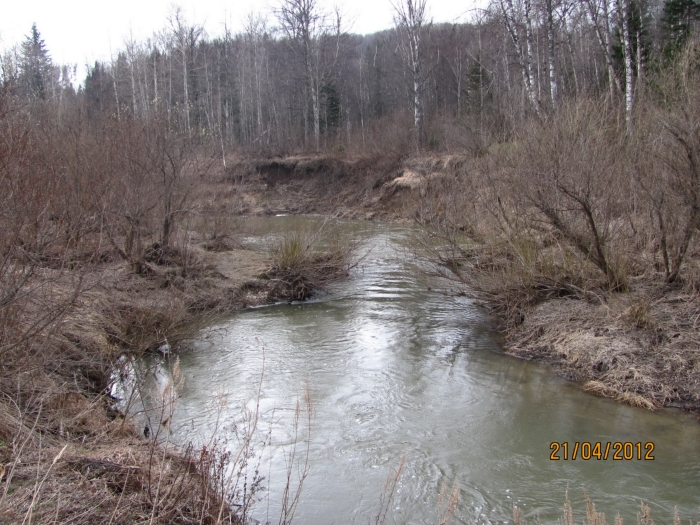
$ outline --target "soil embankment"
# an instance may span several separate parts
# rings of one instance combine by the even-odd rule
[[[580,290],[566,281],[566,276],[545,293],[532,284],[519,283],[519,293],[530,294],[531,300],[506,314],[506,351],[517,356],[550,364],[563,375],[579,383],[589,392],[650,409],[673,407],[700,413],[700,370],[698,325],[700,313],[700,299],[692,283],[669,285],[660,271],[647,271],[631,276],[627,291],[613,291],[593,278],[585,284],[591,289]],[[237,211],[243,214],[288,214],[323,213],[338,217],[386,220],[418,220],[425,223],[444,213],[442,208],[451,203],[446,194],[461,188],[459,180],[472,177],[471,158],[445,155],[405,159],[391,158],[353,160],[336,158],[294,158],[241,161],[228,168],[222,180],[236,187]],[[475,294],[484,305],[502,311],[501,299]],[[468,232],[471,226],[465,219],[456,229]]]
[[[266,159],[240,160],[228,166],[220,176],[214,178],[217,182],[203,189],[199,198],[208,211],[249,215],[305,214],[325,214],[333,217],[372,220],[413,220],[420,207],[420,196],[424,196],[429,186],[439,179],[454,175],[454,171],[465,162],[466,156],[451,156],[408,158],[392,155],[384,155],[374,157],[352,158],[330,157],[297,157]]]
[[[0,491],[0,522],[9,523],[32,521],[36,523],[188,523],[196,516],[209,523],[219,515],[237,519],[218,493],[211,489],[219,458],[209,450],[196,453],[161,448],[140,429],[136,429],[113,408],[117,400],[111,397],[109,385],[121,354],[136,355],[186,341],[192,330],[208,319],[250,305],[265,303],[272,284],[256,276],[270,264],[266,254],[240,248],[208,252],[205,241],[190,245],[187,257],[157,258],[145,263],[143,274],[135,274],[129,264],[118,260],[76,269],[53,286],[52,295],[65,295],[80,279],[80,291],[42,341],[25,353],[3,363],[3,387],[15,392],[20,406],[0,412],[0,478],[4,491]],[[46,286],[40,281],[52,278],[50,272],[37,272],[32,287]]]

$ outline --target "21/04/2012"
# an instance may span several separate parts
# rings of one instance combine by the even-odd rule
[[[654,460],[652,453],[655,447],[652,442],[641,443],[625,442],[604,443],[598,442],[593,443],[589,442],[574,442],[572,447],[568,442],[552,442],[550,445],[550,460],[574,460],[578,459],[587,460],[593,459],[602,460],[607,460],[612,451],[612,460]]]

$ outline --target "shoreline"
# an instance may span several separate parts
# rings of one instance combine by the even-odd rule
[[[700,416],[700,359],[696,358],[699,339],[696,335],[700,309],[700,298],[694,290],[678,283],[668,285],[660,272],[630,275],[628,291],[611,291],[590,271],[593,277],[584,276],[584,288],[556,280],[541,286],[553,288],[543,293],[535,286],[531,289],[524,288],[513,293],[527,295],[528,299],[511,311],[502,311],[500,299],[494,301],[477,292],[475,298],[494,311],[495,321],[504,334],[504,350],[511,355],[552,365],[557,372],[580,385],[587,392],[651,410],[667,407],[684,409]],[[334,203],[334,217],[395,222],[420,219],[424,203],[443,197],[453,180],[474,176],[467,157],[454,155],[395,159],[385,164],[360,184],[356,175],[367,169],[364,161],[344,161],[333,158],[293,158],[242,162],[229,170],[228,177],[242,182],[240,191],[248,200],[247,211],[261,215],[281,213],[300,214],[329,212]],[[486,279],[498,278],[500,269],[478,270]],[[465,290],[472,278],[463,284],[458,276],[455,281]],[[315,196],[310,203],[300,198],[301,194]],[[334,182],[323,186],[326,175]]]
[[[124,351],[133,355],[187,339],[194,329],[220,315],[281,300],[271,279],[260,278],[270,270],[270,256],[237,244],[234,226],[210,236],[206,231],[187,238],[181,264],[164,256],[146,263],[141,274],[115,257],[82,269],[68,270],[69,277],[81,276],[84,289],[61,319],[51,341],[58,360],[53,375],[38,370],[29,375],[18,373],[17,389],[26,393],[27,412],[37,416],[33,427],[25,415],[0,414],[0,461],[12,479],[14,491],[5,502],[4,519],[20,522],[34,491],[37,472],[49,480],[41,490],[46,502],[39,502],[36,513],[56,512],[51,502],[69,486],[74,487],[71,502],[91,502],[95,521],[107,519],[125,504],[135,521],[144,509],[154,509],[151,490],[155,472],[192,508],[225,508],[222,497],[214,493],[201,500],[197,489],[210,483],[202,458],[165,453],[155,441],[145,439],[112,410],[106,391],[113,364]],[[686,286],[665,284],[658,274],[631,278],[628,292],[610,292],[592,288],[583,293],[539,298],[506,315],[497,311],[491,313],[502,322],[505,352],[520,358],[546,363],[590,393],[648,409],[675,407],[700,415],[700,359],[696,365],[696,324],[700,318],[700,301]],[[374,171],[371,161],[314,160],[266,161],[262,164],[246,161],[219,174],[198,190],[199,218],[205,223],[222,217],[241,221],[254,216],[325,214],[340,218],[394,222],[415,220],[427,199],[445,190],[446,181],[464,176],[465,157],[391,159]],[[21,463],[15,449],[24,446]],[[163,503],[183,510],[174,500]],[[191,492],[186,498],[178,488]]]

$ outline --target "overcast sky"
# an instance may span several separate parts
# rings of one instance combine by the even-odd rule
[[[131,32],[135,40],[140,41],[150,37],[165,26],[167,16],[175,4],[181,6],[189,21],[203,24],[208,34],[213,37],[222,34],[225,21],[236,32],[241,28],[243,18],[253,10],[268,14],[276,0],[184,0],[176,3],[171,0],[120,0],[116,1],[84,0],[0,0],[0,49],[4,50],[20,42],[29,34],[32,23],[36,23],[54,62],[61,64],[77,64],[82,73],[85,64],[92,64],[97,59],[108,60],[111,55],[124,47],[123,43]],[[353,0],[337,2],[352,24],[351,32],[365,34],[392,27],[392,9],[390,0]],[[485,6],[486,0],[428,0],[428,10],[434,22],[468,21],[476,5]],[[329,10],[335,4],[334,0],[318,0],[320,6]]]

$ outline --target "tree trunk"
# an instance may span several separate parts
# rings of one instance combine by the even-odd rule
[[[526,95],[532,106],[539,112],[539,108],[536,95],[534,89],[534,80],[532,68],[532,32],[530,16],[530,0],[525,0],[525,5],[526,45],[523,46],[519,36],[515,18],[515,10],[511,0],[499,0],[507,31],[516,49]]]
[[[531,0],[524,0],[525,12],[526,35],[527,57],[527,61],[528,83],[530,87],[529,92],[530,101],[537,110],[538,108],[538,101],[535,94],[534,88],[535,82],[533,66],[533,54],[532,50],[533,46],[533,38],[531,14]]]
[[[631,38],[629,24],[629,0],[616,0],[618,13],[621,22],[622,32],[624,61],[625,65],[625,114],[626,118],[627,132],[631,133],[633,126],[634,82],[634,74],[633,67]]]
[[[316,153],[320,148],[320,99],[317,84],[316,86],[312,85],[311,88],[312,114],[313,113],[314,140]]]
[[[549,79],[551,104],[555,109],[557,103],[558,89],[556,77],[555,62],[555,44],[554,25],[552,0],[547,0],[547,29],[548,51]]]
[[[186,50],[183,43],[181,50],[183,69],[183,76],[184,98],[184,103],[185,119],[187,130],[188,136],[191,137],[191,131],[189,109],[189,93],[188,89],[187,66],[187,61]]]
[[[600,44],[603,49],[608,71],[609,82],[611,101],[615,99],[615,90],[622,93],[622,87],[618,78],[615,73],[614,68],[611,51],[611,43],[609,17],[608,13],[607,0],[603,0],[603,6],[604,28],[600,24],[600,17],[598,11],[597,6],[592,3],[596,0],[585,0],[592,21]]]

